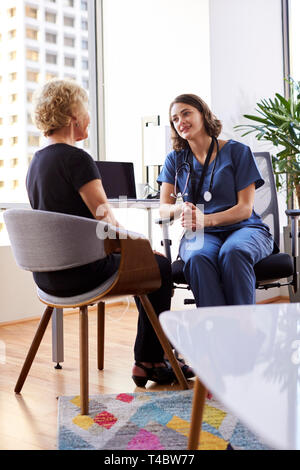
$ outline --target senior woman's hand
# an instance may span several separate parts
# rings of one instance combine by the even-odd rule
[[[180,218],[181,222],[181,225],[185,228],[193,231],[200,230],[204,228],[204,215],[202,211],[193,204],[189,202],[184,202]]]

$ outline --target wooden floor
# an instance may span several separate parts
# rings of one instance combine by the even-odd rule
[[[56,370],[52,362],[51,325],[49,325],[36,357],[20,395],[14,394],[14,387],[27,352],[37,327],[38,321],[27,321],[22,323],[0,326],[0,450],[7,450],[48,450],[56,450],[57,428],[57,397],[61,395],[79,395],[79,350],[78,339],[79,335],[78,314],[64,315],[64,361],[62,370]],[[136,332],[137,312],[134,306],[119,305],[107,308],[106,313],[105,342],[105,363],[103,371],[98,371],[96,361],[96,313],[92,309],[89,313],[89,376],[90,394],[132,392],[145,390],[136,388],[131,378],[131,371],[133,360],[133,348]],[[152,391],[178,389],[177,385],[161,387],[156,386],[152,382],[148,382],[147,388]]]

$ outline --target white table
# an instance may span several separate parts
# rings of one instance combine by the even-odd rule
[[[205,388],[209,389],[215,397],[269,446],[278,449],[300,449],[300,304],[293,303],[289,304],[277,304],[202,308],[184,311],[162,313],[159,317],[163,328],[171,342],[193,368],[199,379],[196,383],[194,400],[203,400]],[[202,419],[201,403],[197,410],[193,408],[194,418],[191,427],[197,429],[196,419]]]

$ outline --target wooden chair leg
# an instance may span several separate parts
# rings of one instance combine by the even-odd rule
[[[199,437],[201,429],[205,402],[207,391],[206,389],[197,377],[196,378],[194,388],[193,401],[192,408],[191,421],[188,442],[188,450],[197,450],[199,443]]]
[[[151,303],[146,295],[141,295],[139,297],[144,308],[155,332],[158,338],[171,365],[179,383],[183,390],[189,388],[187,381],[175,357],[169,342],[160,324],[157,316],[153,308]]]
[[[39,324],[33,340],[27,355],[20,374],[14,390],[16,393],[20,393],[24,383],[26,379],[30,369],[39,347],[44,334],[47,327],[53,311],[53,307],[48,306],[44,312]]]
[[[79,325],[80,339],[80,397],[81,415],[87,415],[89,410],[89,406],[88,399],[89,392],[88,375],[89,375],[88,368],[88,310],[87,306],[82,306],[84,307],[80,307],[79,319],[80,319]]]
[[[104,366],[104,345],[105,333],[104,335],[105,329],[105,303],[103,302],[99,302],[97,306],[97,362],[98,368],[99,370],[103,370]]]

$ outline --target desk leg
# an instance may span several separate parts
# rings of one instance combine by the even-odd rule
[[[150,242],[151,247],[152,245],[152,210],[151,208],[147,208],[147,215],[148,233],[148,238]]]
[[[194,388],[193,401],[192,408],[191,421],[188,442],[188,450],[198,450],[199,438],[202,424],[203,414],[205,402],[207,391],[200,381],[197,376],[195,381]]]
[[[61,369],[60,363],[64,361],[64,353],[63,330],[63,309],[59,309],[55,308],[52,315],[52,361],[56,363],[55,369]]]

